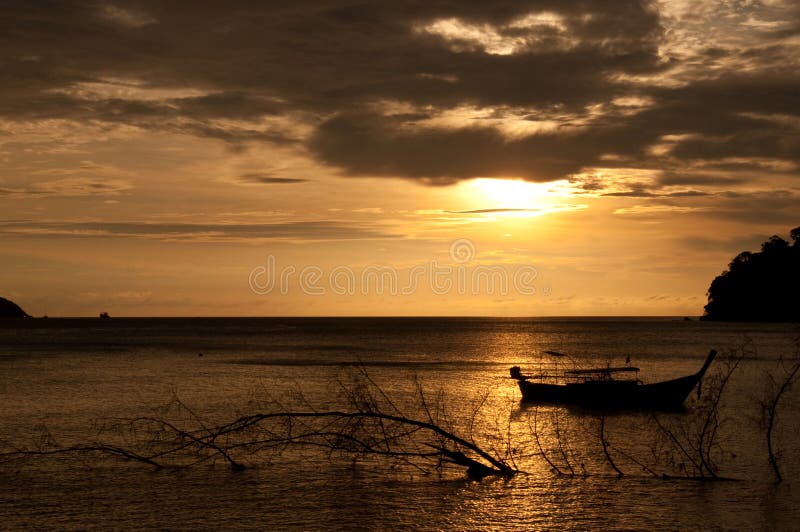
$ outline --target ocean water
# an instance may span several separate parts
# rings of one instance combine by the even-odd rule
[[[346,408],[344,394],[364,374],[404,411],[419,416],[420,389],[431,408],[446,408],[448,423],[491,448],[511,441],[522,473],[510,479],[468,480],[462,469],[426,470],[374,458],[355,461],[320,449],[289,449],[281,455],[245,455],[246,471],[234,471],[221,460],[207,461],[186,469],[154,469],[142,464],[88,454],[0,461],[0,528],[7,529],[357,529],[385,530],[414,529],[793,529],[800,527],[800,440],[800,393],[794,388],[783,398],[776,435],[786,481],[774,484],[758,419],[768,372],[779,374],[778,359],[797,353],[797,324],[721,324],[665,318],[510,319],[476,318],[210,319],[54,319],[0,323],[0,442],[6,451],[15,446],[34,447],[45,439],[65,446],[121,437],[103,430],[113,421],[167,412],[161,408],[178,397],[185,407],[178,422],[215,424],[272,408]],[[646,382],[695,373],[711,348],[744,355],[723,396],[717,455],[720,474],[736,480],[711,482],[653,476],[640,466],[660,459],[658,473],[666,471],[649,414],[624,412],[604,420],[612,457],[625,474],[620,479],[604,460],[597,436],[598,419],[590,413],[558,408],[521,406],[515,383],[506,376],[512,364],[531,370],[569,363],[543,355],[545,349],[568,353],[576,365],[620,365],[628,355]],[[567,472],[553,430],[558,421],[574,475],[556,475],[539,455],[531,434],[531,419],[536,418],[546,452]],[[692,412],[662,415],[659,420],[679,426]],[[725,366],[721,357],[711,371]]]

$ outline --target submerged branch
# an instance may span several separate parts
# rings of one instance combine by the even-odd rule
[[[50,456],[67,454],[96,453],[111,455],[131,460],[141,462],[159,468],[165,467],[160,463],[155,461],[154,457],[143,456],[130,450],[124,449],[109,445],[98,444],[96,445],[80,445],[49,449],[17,449],[0,453],[0,460],[7,459],[15,459],[24,457],[43,456]]]
[[[723,451],[718,440],[720,429],[727,419],[721,417],[721,408],[723,396],[729,382],[745,355],[745,350],[728,353],[722,368],[708,379],[708,384],[704,387],[705,393],[695,401],[693,415],[666,423],[659,415],[653,414],[651,418],[654,422],[660,434],[671,448],[673,452],[684,459],[692,466],[687,470],[684,463],[678,463],[686,478],[724,480],[719,475],[715,457]]]
[[[783,397],[800,377],[800,345],[798,345],[798,349],[794,356],[791,366],[786,367],[785,362],[781,357],[780,362],[783,369],[783,376],[777,390],[773,391],[776,384],[775,376],[768,374],[773,390],[766,391],[766,398],[761,401],[762,415],[762,424],[764,424],[769,463],[774,473],[776,482],[781,483],[783,478],[780,468],[781,452],[775,449],[773,439],[779,403]],[[799,344],[800,340],[795,341]]]
[[[602,447],[604,455],[607,461],[612,468],[617,474],[620,478],[625,475],[619,468],[614,461],[610,454],[609,450],[609,446],[605,429],[605,424],[606,418],[605,414],[600,416],[599,431],[599,437]]]
[[[122,431],[134,435],[134,442],[127,447],[102,443],[90,445],[60,446],[53,442],[37,449],[14,449],[0,454],[0,459],[8,460],[26,457],[94,452],[131,459],[157,467],[191,465],[219,456],[235,470],[246,468],[240,457],[249,455],[260,461],[266,452],[280,452],[290,447],[314,447],[357,456],[381,456],[408,463],[414,460],[436,460],[465,467],[470,478],[479,479],[489,475],[511,476],[518,472],[503,459],[495,456],[472,441],[434,423],[435,416],[428,412],[428,421],[377,411],[332,411],[288,411],[261,413],[242,416],[228,423],[212,426],[201,423],[199,429],[187,430],[173,422],[155,417],[141,417],[130,420]]]
[[[376,412],[359,412],[327,411],[325,412],[287,412],[258,414],[242,417],[227,425],[220,428],[218,434],[228,434],[244,430],[267,420],[278,418],[289,419],[305,419],[309,418],[318,419],[331,418],[345,420],[362,420],[369,419],[381,421],[387,421],[419,428],[427,430],[460,447],[468,449],[493,466],[497,474],[512,475],[516,471],[502,461],[494,457],[473,443],[462,438],[450,432],[431,422],[421,421],[401,416]]]

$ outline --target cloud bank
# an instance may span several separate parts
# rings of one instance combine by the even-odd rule
[[[668,186],[707,187],[745,183],[757,186],[769,175],[796,177],[800,156],[800,8],[792,1],[751,2],[735,8],[709,0],[687,8],[683,2],[609,1],[423,1],[361,3],[356,1],[253,4],[245,1],[172,3],[141,1],[52,3],[21,2],[5,6],[0,29],[3,82],[0,86],[0,119],[6,123],[57,120],[130,126],[219,139],[237,146],[259,143],[296,145],[320,163],[348,176],[391,176],[437,185],[478,177],[511,177],[543,182],[566,178],[589,183],[599,168],[656,170],[658,178],[641,182],[640,194],[663,194]],[[250,183],[289,183],[268,177],[244,177]]]

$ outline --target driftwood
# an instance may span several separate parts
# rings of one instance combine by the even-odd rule
[[[404,417],[376,412],[356,412],[334,411],[306,412],[288,412],[260,413],[241,417],[230,423],[200,430],[184,430],[163,419],[144,417],[129,421],[131,430],[149,435],[148,439],[132,449],[102,443],[39,449],[19,448],[0,453],[0,459],[5,459],[73,453],[79,454],[100,453],[137,461],[159,468],[168,467],[183,467],[218,457],[223,459],[236,471],[247,467],[237,454],[251,456],[264,452],[284,449],[290,446],[310,446],[357,455],[377,455],[404,460],[415,459],[441,460],[464,467],[471,478],[479,479],[490,475],[513,476],[516,470],[471,442],[432,423]],[[142,452],[138,447],[150,448],[150,452]]]
[[[209,425],[176,397],[160,414],[108,422],[99,431],[100,440],[87,445],[60,445],[49,436],[33,446],[8,448],[0,453],[0,460],[6,461],[31,457],[70,454],[99,454],[136,461],[158,468],[172,467],[181,468],[205,462],[222,460],[235,470],[243,470],[253,464],[263,463],[291,448],[317,448],[354,457],[377,456],[404,463],[422,470],[449,464],[465,468],[469,478],[480,479],[492,475],[510,477],[517,472],[508,460],[492,449],[487,450],[471,436],[479,405],[467,425],[468,431],[458,434],[440,401],[431,404],[418,384],[418,412],[423,413],[421,418],[404,414],[363,371],[361,377],[353,384],[341,386],[350,410],[287,409],[275,402],[272,411],[241,416],[228,423]],[[177,414],[182,421],[172,420]]]

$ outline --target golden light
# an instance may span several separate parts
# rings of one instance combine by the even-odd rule
[[[470,200],[477,205],[479,209],[529,209],[532,213],[540,209],[544,209],[550,205],[549,199],[559,195],[553,191],[552,183],[535,183],[519,180],[479,178],[466,183]]]

